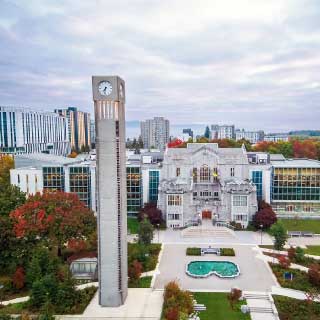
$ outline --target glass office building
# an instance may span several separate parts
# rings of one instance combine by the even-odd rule
[[[139,211],[143,204],[142,201],[142,182],[141,167],[139,166],[131,166],[126,168],[127,180],[127,213],[132,216],[137,215]]]
[[[75,193],[77,194],[80,200],[86,204],[86,206],[91,207],[91,176],[90,167],[86,166],[83,166],[79,167],[70,167],[69,170],[69,176],[70,192]]]
[[[252,176],[251,177],[253,182],[256,186],[257,190],[257,201],[262,200],[262,194],[263,184],[262,171],[253,171],[251,172]]]
[[[158,199],[158,195],[159,179],[159,171],[151,170],[149,172],[149,190],[148,201],[150,202],[154,202],[156,203]]]

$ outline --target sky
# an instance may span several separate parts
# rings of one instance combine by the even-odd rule
[[[268,132],[282,132],[295,129],[320,129],[320,0],[223,0],[219,1],[209,0],[126,0],[92,0],[88,1],[60,0],[0,0],[0,105],[19,106],[43,110],[73,106],[85,111],[93,112],[91,85],[91,75],[119,75],[126,81],[126,117],[135,127],[136,121],[163,115],[175,126],[198,126],[216,123],[221,124],[235,124],[237,128],[262,129]]]

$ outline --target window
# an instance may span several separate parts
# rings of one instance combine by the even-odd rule
[[[168,220],[180,220],[180,215],[178,214],[168,214]]]
[[[70,187],[70,192],[75,193],[77,194],[79,198],[86,206],[91,207],[91,177],[90,168],[88,167],[70,167],[69,175],[70,181],[69,179]]]
[[[234,216],[234,219],[237,221],[247,221],[247,215],[245,214],[238,214]]]
[[[193,182],[196,183],[197,183],[197,168],[193,168],[192,174],[193,178]]]
[[[233,206],[237,206],[237,207],[241,206],[242,207],[246,207],[247,205],[247,196],[238,195],[234,195],[233,198]]]
[[[291,212],[295,211],[294,210],[294,206],[292,205],[287,205],[286,207],[286,211]]]
[[[214,192],[214,198],[219,198],[219,192]]]
[[[215,168],[213,168],[212,172],[213,180],[216,181],[218,180],[218,170],[215,166]]]
[[[231,168],[230,171],[231,178],[232,177],[234,177],[235,173],[235,168]]]
[[[208,166],[207,165],[203,165],[200,169],[200,182],[210,182],[210,170]]]
[[[193,197],[197,197],[197,192],[193,192]]]
[[[200,191],[200,196],[203,197],[211,197],[211,192],[207,191],[209,190],[203,190],[205,191]]]
[[[150,171],[149,174],[149,196],[148,198],[149,202],[153,202],[156,203],[158,199],[158,195],[159,179],[159,171]]]
[[[256,185],[257,193],[257,198],[258,200],[262,200],[262,187],[263,183],[262,178],[262,171],[252,171],[252,180],[255,185]]]
[[[176,195],[173,194],[169,195],[168,196],[168,201],[167,199],[168,206],[181,206],[182,204],[182,196],[180,195],[174,194]]]
[[[176,168],[176,177],[180,176],[180,168]]]
[[[18,184],[20,184],[20,175],[18,174],[17,176]]]

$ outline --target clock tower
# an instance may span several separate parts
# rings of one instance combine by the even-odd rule
[[[98,218],[98,258],[99,280],[99,304],[104,307],[116,307],[124,304],[127,294],[128,279],[127,264],[127,228],[126,173],[125,138],[125,83],[119,76],[92,76],[92,83],[93,95],[95,114],[96,136],[97,166]]]

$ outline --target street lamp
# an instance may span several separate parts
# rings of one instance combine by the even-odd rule
[[[263,224],[260,225],[261,231],[261,246],[262,244],[262,236]]]
[[[2,306],[2,290],[4,287],[4,285],[0,284],[0,306]]]
[[[160,225],[158,222],[157,226],[158,240],[158,244],[159,242],[159,233]]]

